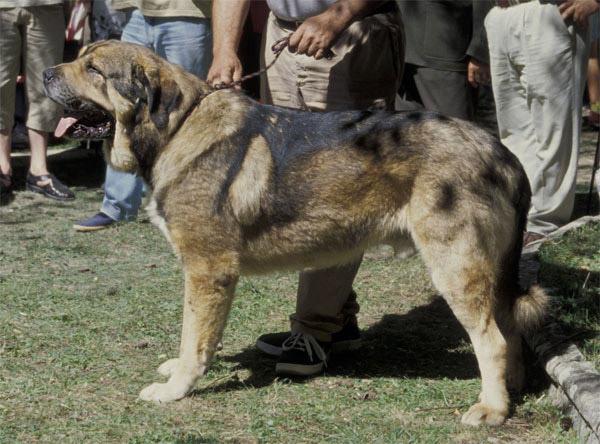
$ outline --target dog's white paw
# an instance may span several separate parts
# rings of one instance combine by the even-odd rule
[[[166,383],[154,383],[142,390],[139,395],[139,399],[146,401],[154,402],[159,404],[169,402],[180,400],[186,396],[190,390],[190,386],[171,382],[170,381]]]
[[[477,403],[470,408],[463,416],[461,422],[468,425],[477,426],[484,424],[492,426],[499,426],[504,422],[507,416],[507,412],[505,411],[489,407],[481,403]]]
[[[158,367],[157,371],[160,375],[164,376],[169,377],[174,373],[179,363],[179,358],[173,358],[175,359],[170,359],[164,362]]]

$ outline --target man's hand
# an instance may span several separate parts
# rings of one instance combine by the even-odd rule
[[[240,80],[243,71],[241,63],[236,53],[234,52],[221,52],[216,54],[209,70],[206,81],[212,86],[222,83],[231,83],[229,82]],[[237,85],[235,89],[241,89],[241,85]]]
[[[239,80],[242,75],[242,65],[237,55],[237,51],[242,33],[244,23],[248,14],[250,0],[213,0],[212,13],[213,43],[213,61],[209,70],[206,81],[212,86],[223,82],[228,83]],[[235,89],[242,89],[239,85]]]
[[[490,77],[490,70],[488,64],[479,60],[475,58],[471,58],[468,64],[468,81],[474,88],[478,88],[482,84],[486,82]]]
[[[317,60],[322,58],[328,54],[331,47],[337,38],[347,26],[346,21],[343,16],[337,16],[326,11],[323,13],[309,18],[301,24],[297,30],[290,36],[289,47],[290,51],[309,56],[314,56]]]
[[[289,51],[309,56],[313,56],[317,59],[328,57],[331,53],[330,49],[342,32],[354,21],[359,19],[382,4],[383,0],[339,0],[328,9],[319,15],[311,17],[304,21],[290,37],[289,46]]]
[[[571,17],[576,24],[581,27],[585,27],[587,18],[600,9],[600,4],[595,0],[567,0],[559,5],[559,11],[561,12],[563,20],[565,20]]]

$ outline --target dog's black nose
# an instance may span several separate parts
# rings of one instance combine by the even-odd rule
[[[43,70],[43,79],[45,84],[46,84],[53,80],[55,76],[55,70],[51,68],[50,68]]]

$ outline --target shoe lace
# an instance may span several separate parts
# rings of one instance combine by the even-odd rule
[[[282,351],[298,350],[307,354],[312,363],[313,359],[313,350],[316,355],[324,364],[326,366],[327,355],[316,339],[311,334],[305,333],[296,333],[287,338],[282,344]]]

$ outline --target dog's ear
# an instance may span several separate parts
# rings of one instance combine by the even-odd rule
[[[158,129],[163,129],[167,126],[170,112],[176,107],[180,99],[181,91],[176,83],[165,75],[161,75],[160,71],[154,67],[145,69],[139,65],[134,65],[134,76],[143,86],[143,90],[138,87],[135,93],[138,98],[147,102],[148,112],[152,121]]]

